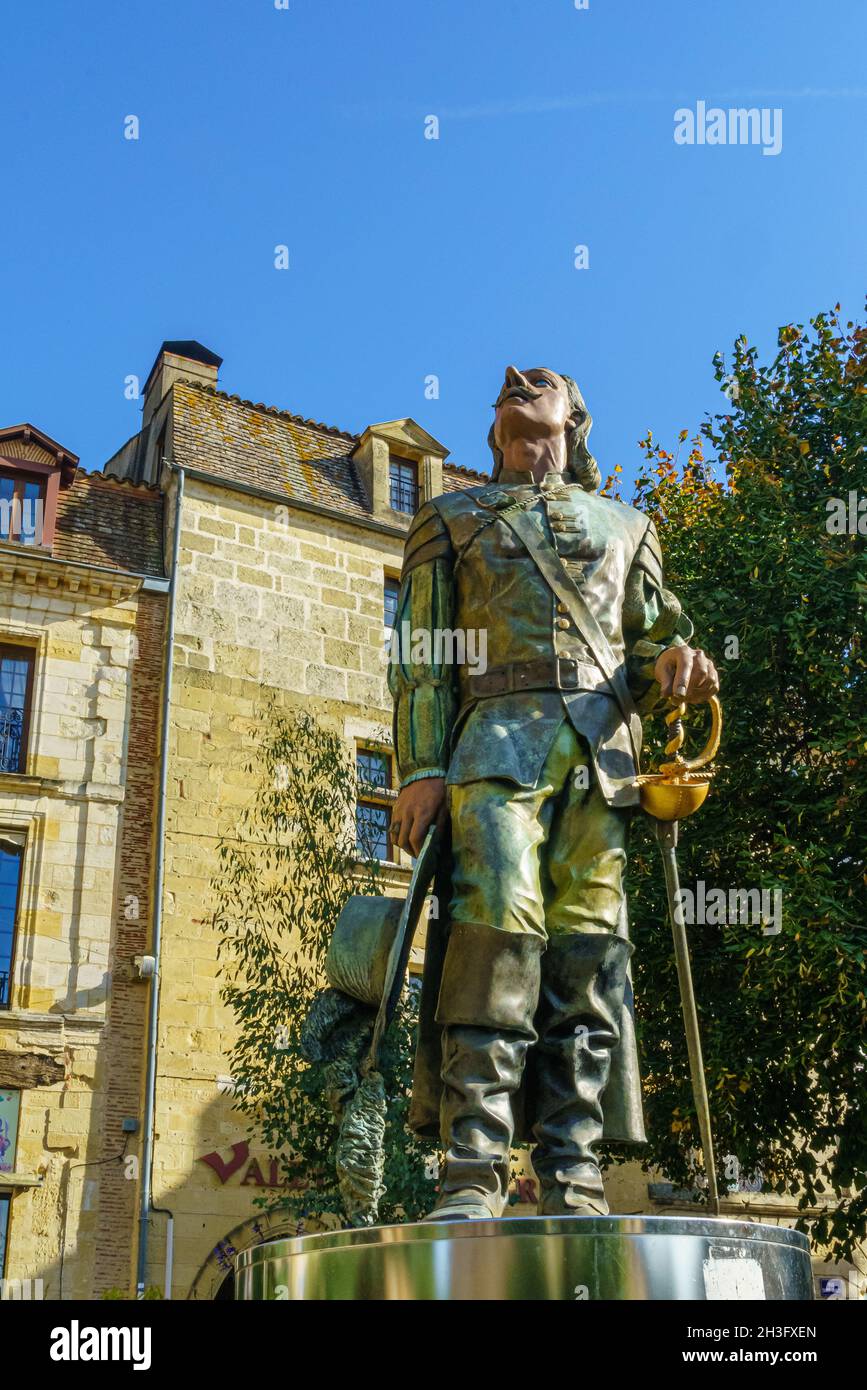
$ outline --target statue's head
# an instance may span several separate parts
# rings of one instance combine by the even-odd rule
[[[522,371],[509,365],[506,370],[504,382],[494,406],[495,417],[487,440],[494,456],[493,479],[497,478],[503,462],[503,447],[515,438],[540,439],[565,434],[567,444],[565,474],[588,491],[595,491],[600,486],[601,476],[595,460],[586,445],[592,421],[576,382],[571,378],[546,368],[538,368]]]

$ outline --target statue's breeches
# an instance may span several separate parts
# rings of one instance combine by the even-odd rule
[[[546,936],[570,932],[616,932],[622,911],[626,837],[629,812],[607,806],[594,782],[588,747],[565,717],[534,788],[522,788],[503,780],[487,779],[448,788],[453,854],[451,921],[482,924],[502,930]]]
[[[458,922],[490,934],[490,929],[568,944],[569,934],[600,933],[628,937],[624,874],[630,809],[611,808],[603,799],[590,767],[590,748],[565,716],[551,743],[536,785],[530,788],[492,777],[448,786],[452,842],[448,910],[429,922],[418,1043],[409,1123],[417,1133],[428,1136],[438,1133],[443,1090],[441,1030],[434,1017],[450,930]],[[629,973],[604,1101],[604,1139],[638,1144],[645,1140]],[[527,1140],[537,1118],[534,1046],[529,1047],[529,1074],[514,1101],[517,1140]],[[484,960],[464,964],[468,973],[487,968]]]

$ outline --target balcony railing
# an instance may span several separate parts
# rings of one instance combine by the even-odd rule
[[[0,713],[0,772],[19,772],[21,764],[21,749],[23,726],[23,712],[16,709],[8,709]]]

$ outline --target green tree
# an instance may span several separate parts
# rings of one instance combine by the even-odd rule
[[[240,817],[237,837],[221,843],[214,922],[220,934],[221,996],[233,1011],[239,1032],[230,1054],[236,1105],[250,1120],[250,1132],[259,1135],[278,1160],[283,1188],[260,1200],[268,1209],[283,1208],[298,1218],[343,1212],[335,1171],[336,1121],[326,1099],[323,1067],[305,1061],[300,1032],[313,997],[324,986],[323,962],[336,919],[350,894],[380,892],[377,860],[359,861],[356,844],[357,775],[343,739],[306,712],[282,713],[271,708],[263,719],[262,736],[250,772],[257,774],[257,792]],[[424,1172],[429,1151],[418,1144],[406,1127],[417,1011],[416,995],[407,988],[387,1036],[380,1065],[389,1098],[385,1143],[385,1195],[379,1206],[381,1222],[415,1218],[429,1207],[433,1184]]]
[[[864,623],[867,592],[867,499],[855,530],[839,529],[841,506],[867,498],[866,328],[840,321],[838,308],[780,332],[774,361],[763,365],[755,348],[739,337],[729,366],[719,354],[713,364],[730,408],[705,420],[685,459],[660,446],[647,434],[635,501],[657,521],[667,561],[667,580],[695,624],[696,641],[718,661],[725,721],[723,744],[710,797],[701,811],[682,826],[679,855],[683,887],[781,890],[781,932],[744,922],[689,927],[718,1159],[734,1155],[741,1175],[761,1172],[765,1191],[796,1194],[805,1213],[828,1192],[839,1201],[835,1212],[802,1222],[841,1259],[867,1234],[867,1070],[865,1056],[867,741]],[[691,1184],[698,1140],[659,857],[644,818],[637,819],[630,870],[640,1036],[648,1087],[649,1159],[678,1183]]]

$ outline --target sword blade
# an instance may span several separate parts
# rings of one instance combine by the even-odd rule
[[[688,1052],[691,1080],[701,1139],[704,1165],[708,1183],[708,1206],[715,1217],[721,1213],[715,1162],[709,1100],[703,1061],[699,1027],[685,924],[679,911],[680,889],[676,857],[677,823],[655,820],[655,829],[662,856],[668,903]]]

